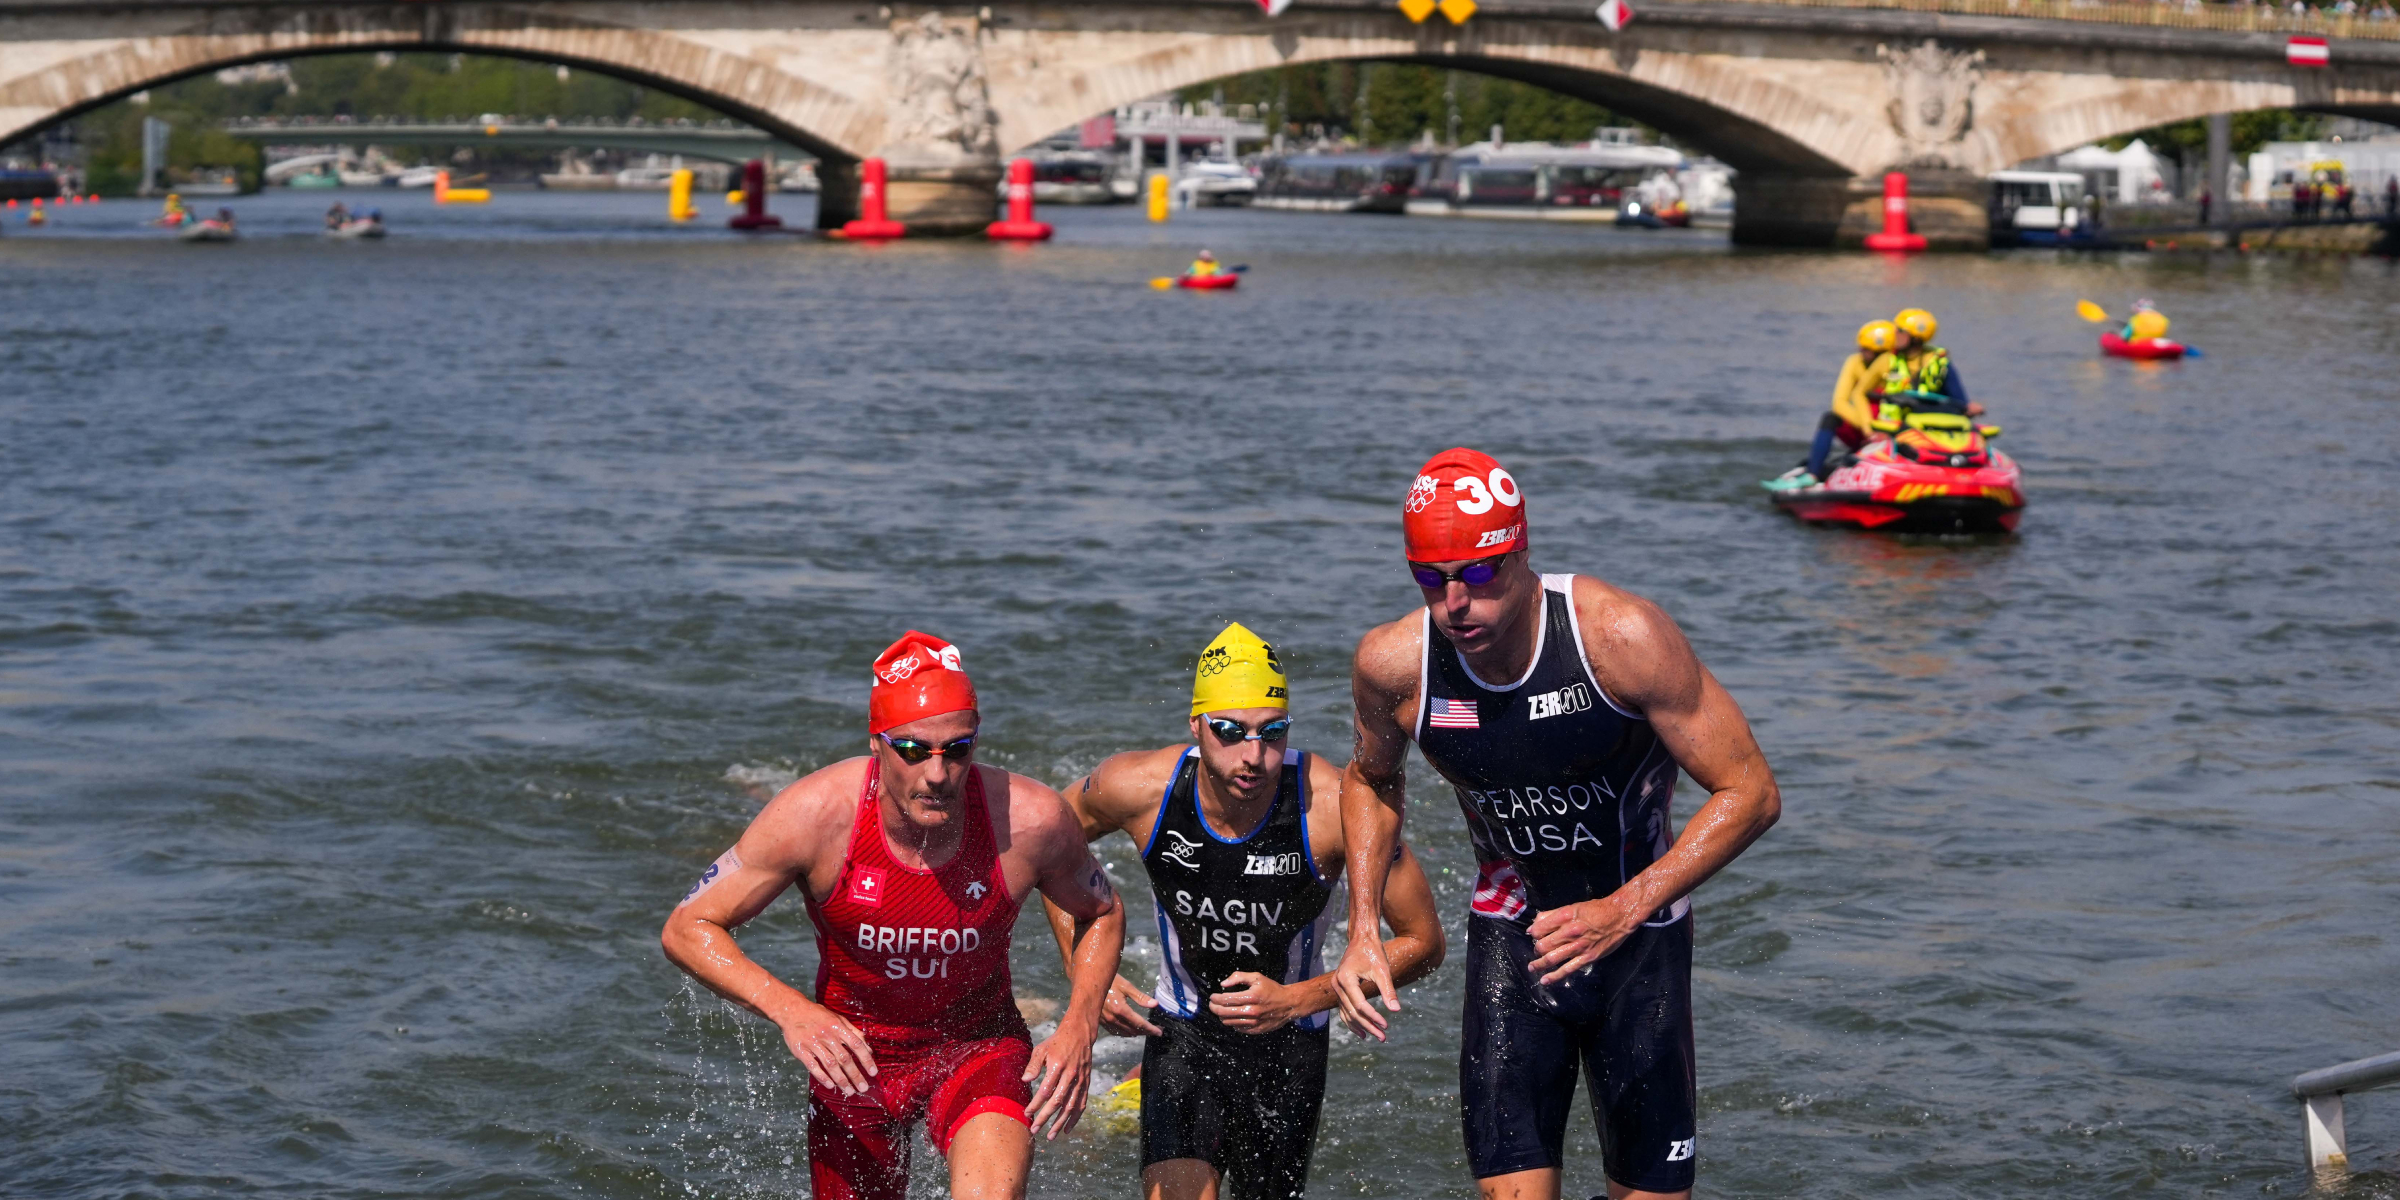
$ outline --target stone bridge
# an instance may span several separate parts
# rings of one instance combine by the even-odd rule
[[[1984,240],[1981,177],[2006,165],[2156,123],[2261,107],[2295,107],[2400,121],[2400,39],[2335,36],[2329,69],[2286,65],[2283,30],[2165,24],[2169,9],[2035,0],[1916,0],[1911,8],[1697,0],[1644,0],[1636,24],[1611,35],[1582,0],[1487,0],[1467,23],[1411,22],[1386,0],[1302,0],[1274,19],[1249,0],[996,0],[977,6],[847,0],[386,0],[0,0],[0,142],[161,82],[246,62],[351,50],[444,50],[517,56],[613,74],[711,105],[824,157],[821,225],[847,219],[855,205],[855,162],[879,154],[891,164],[893,215],[927,231],[975,229],[988,220],[1001,156],[1053,131],[1146,96],[1243,72],[1334,59],[1429,63],[1521,80],[1594,101],[1664,130],[1739,169],[1735,239],[1752,244],[1829,244],[1870,220],[1872,180],[1889,169],[1910,173],[1921,231],[1955,245]],[[2214,24],[2258,24],[2254,9],[2218,9]]]

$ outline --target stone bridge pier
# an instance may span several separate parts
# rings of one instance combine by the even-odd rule
[[[856,162],[877,155],[888,161],[890,214],[922,233],[971,233],[992,219],[1002,158],[1054,131],[1144,97],[1241,73],[1332,60],[1407,62],[1477,71],[1585,98],[1659,128],[1737,169],[1736,242],[1820,246],[1854,242],[1879,225],[1879,176],[1892,169],[1909,174],[1917,229],[1938,246],[1968,249],[1988,241],[1984,180],[1994,170],[2138,128],[2217,113],[2286,106],[2400,122],[2400,40],[2338,37],[2329,69],[2286,64],[2283,32],[2172,27],[2144,6],[2143,23],[2080,19],[2109,5],[2012,0],[2012,16],[1733,0],[1643,0],[1637,22],[1612,35],[1583,0],[1484,0],[1468,24],[1411,23],[1387,0],[1304,0],[1271,19],[1251,0],[993,0],[986,4],[853,0],[60,0],[0,2],[0,142],[161,82],[241,63],[347,50],[437,50],[517,56],[613,74],[716,107],[822,157],[820,225],[834,226],[857,214]]]

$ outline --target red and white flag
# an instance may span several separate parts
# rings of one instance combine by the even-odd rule
[[[1598,19],[1603,26],[1611,32],[1619,31],[1634,18],[1633,8],[1623,0],[1605,0],[1596,11]]]
[[[1290,6],[1293,0],[1258,0],[1259,5],[1266,15],[1270,17],[1277,17]]]
[[[2286,49],[2287,61],[2290,65],[2305,67],[2328,67],[2330,58],[2329,47],[2326,39],[2319,37],[2294,36],[2288,40]]]

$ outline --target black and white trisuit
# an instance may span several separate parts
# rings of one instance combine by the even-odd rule
[[[1236,1200],[1292,1200],[1303,1195],[1324,1091],[1330,1013],[1319,1013],[1264,1035],[1228,1030],[1208,1008],[1208,999],[1234,971],[1252,971],[1289,984],[1322,974],[1321,953],[1330,916],[1330,885],[1319,877],[1307,835],[1309,756],[1287,748],[1277,796],[1255,829],[1225,832],[1209,827],[1198,808],[1198,752],[1187,749],[1166,792],[1142,859],[1154,890],[1163,958],[1154,1022],[1165,1034],[1147,1038],[1142,1071],[1142,1164],[1192,1157],[1209,1162],[1223,1175],[1223,1194]]]
[[[1642,715],[1622,708],[1601,689],[1584,655],[1568,574],[1542,575],[1544,610],[1533,660],[1522,678],[1502,683],[1478,679],[1427,613],[1415,740],[1431,765],[1453,784],[1480,861],[1468,930],[1466,1002],[1460,1072],[1462,1115],[1470,1164],[1478,1178],[1559,1165],[1579,1062],[1592,1098],[1610,1180],[1640,1190],[1675,1192],[1693,1186],[1695,1079],[1689,984],[1692,931],[1688,900],[1659,911],[1613,952],[1557,984],[1539,987],[1525,965],[1538,956],[1528,929],[1536,913],[1612,894],[1672,846],[1671,797],[1679,768]]]

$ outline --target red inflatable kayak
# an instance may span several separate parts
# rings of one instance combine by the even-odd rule
[[[1211,276],[1200,276],[1186,275],[1177,278],[1177,286],[1188,289],[1204,290],[1230,289],[1237,286],[1240,280],[1240,274],[1227,272]]]
[[[2101,332],[2099,342],[2103,355],[2140,360],[2172,360],[2182,358],[2186,352],[2186,346],[2163,338],[2126,340],[2114,330]]]

